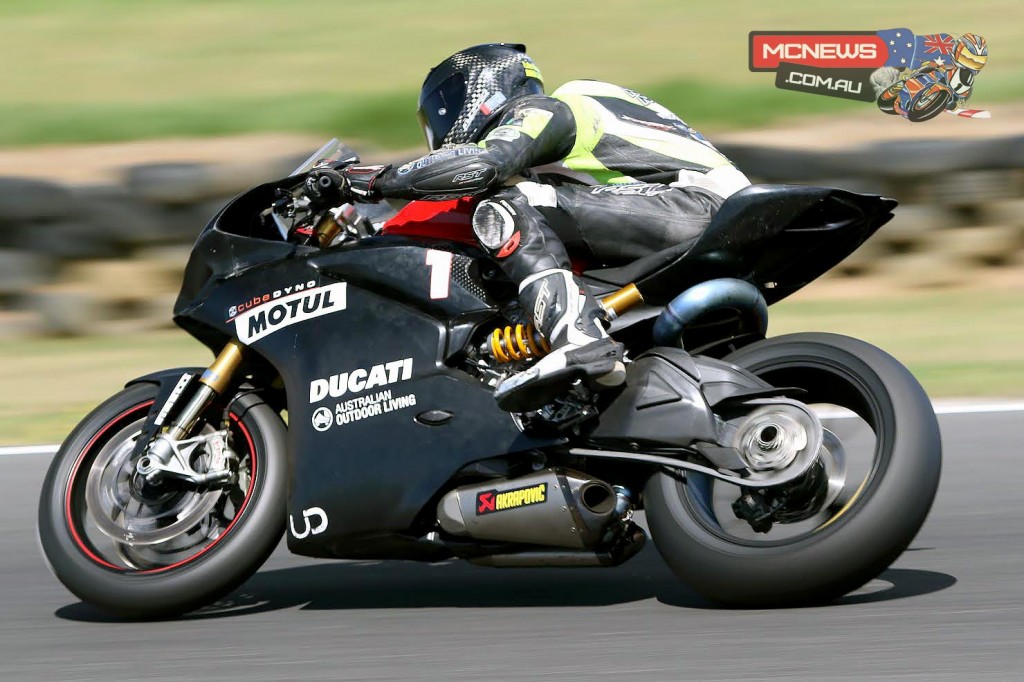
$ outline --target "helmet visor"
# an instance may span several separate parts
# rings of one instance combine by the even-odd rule
[[[432,151],[440,147],[444,139],[451,130],[465,102],[466,96],[466,82],[464,76],[460,74],[453,74],[425,96],[421,100],[417,115],[426,135],[428,145]]]

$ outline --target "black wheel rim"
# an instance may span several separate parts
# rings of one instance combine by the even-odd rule
[[[770,384],[780,386],[798,386],[809,391],[801,400],[825,410],[835,406],[844,410],[837,419],[855,419],[871,432],[874,443],[862,454],[871,461],[861,462],[857,475],[847,479],[842,502],[823,517],[785,531],[782,538],[773,539],[771,533],[763,536],[750,530],[740,534],[734,531],[746,523],[733,518],[723,518],[720,495],[739,497],[739,487],[698,474],[690,473],[676,485],[682,504],[703,529],[724,542],[742,546],[764,548],[785,547],[833,532],[854,516],[859,508],[870,498],[890,461],[894,432],[894,414],[880,403],[862,377],[840,364],[821,358],[802,358],[798,360],[784,357],[771,359],[744,367]]]

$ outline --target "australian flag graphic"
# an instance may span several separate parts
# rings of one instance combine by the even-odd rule
[[[951,62],[956,41],[950,34],[941,33],[928,35],[916,36],[909,29],[898,28],[878,31],[877,35],[884,41],[888,50],[888,56],[885,66],[916,69],[926,62],[937,62],[940,66]]]

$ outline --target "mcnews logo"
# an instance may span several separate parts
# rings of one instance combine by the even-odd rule
[[[960,35],[944,33],[916,35],[908,29],[898,28],[877,31],[753,32],[749,33],[749,69],[755,72],[776,72],[775,86],[783,89],[875,103],[883,113],[899,115],[913,122],[929,120],[944,111],[968,118],[988,118],[988,111],[965,108],[972,91],[975,75],[987,64],[988,44],[982,36],[968,33]]]

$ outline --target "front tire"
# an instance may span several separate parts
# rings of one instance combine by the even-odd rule
[[[44,480],[40,502],[38,533],[43,552],[54,574],[72,593],[91,605],[118,616],[132,618],[160,618],[184,613],[215,601],[248,579],[273,551],[284,532],[286,493],[284,427],[279,416],[254,393],[243,394],[232,401],[229,413],[230,429],[240,468],[246,466],[249,475],[232,501],[217,501],[217,510],[232,510],[220,527],[204,517],[202,532],[190,528],[187,544],[179,536],[159,544],[137,548],[128,543],[111,542],[95,529],[95,509],[87,508],[86,486],[95,463],[98,467],[115,447],[129,447],[157,394],[156,385],[140,384],[125,389],[99,406],[76,427],[58,451]],[[173,507],[170,502],[160,502],[153,509]]]
[[[685,481],[667,473],[654,474],[644,489],[644,502],[653,540],[668,565],[684,581],[708,599],[738,608],[792,606],[832,601],[868,582],[892,563],[909,545],[925,520],[937,492],[941,463],[941,444],[937,419],[925,392],[907,369],[885,352],[858,339],[829,334],[809,333],[783,336],[750,345],[725,358],[775,386],[797,386],[809,392],[800,398],[806,403],[825,403],[852,410],[875,431],[874,460],[864,479],[826,522],[800,535],[771,542],[751,542],[726,533],[701,491],[709,489],[707,478],[689,474]]]

